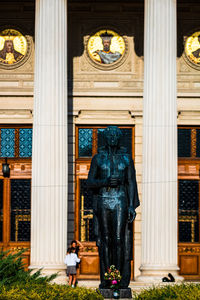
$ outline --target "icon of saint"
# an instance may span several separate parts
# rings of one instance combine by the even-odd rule
[[[199,48],[198,49],[192,52],[192,53],[195,58],[200,58],[200,35],[198,36]]]
[[[0,61],[6,64],[11,64],[15,63],[20,60],[24,57],[24,55],[14,49],[13,37],[8,37],[5,41],[3,49],[0,52]]]
[[[118,60],[121,56],[121,53],[117,52],[112,52],[110,49],[111,43],[113,36],[112,34],[108,34],[107,31],[99,36],[102,38],[103,50],[97,50],[94,52],[97,56],[98,54],[98,59],[95,59],[99,62],[103,64],[109,64],[113,63]]]

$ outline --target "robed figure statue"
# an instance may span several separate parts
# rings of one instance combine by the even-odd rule
[[[94,156],[92,160],[87,182],[88,187],[93,190],[93,196],[94,228],[100,259],[100,273],[101,281],[100,288],[106,288],[107,283],[104,279],[104,275],[112,264],[119,270],[122,276],[120,287],[125,288],[129,286],[131,271],[131,263],[133,252],[133,221],[136,216],[135,208],[139,206],[138,192],[137,187],[135,169],[131,155],[127,153],[126,148],[122,147],[119,142],[122,134],[121,130],[116,126],[109,126],[104,130],[105,146],[99,149],[99,153]]]

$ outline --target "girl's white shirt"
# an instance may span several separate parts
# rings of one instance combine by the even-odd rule
[[[76,266],[76,264],[80,262],[80,257],[79,259],[76,253],[69,253],[71,254],[67,254],[65,258],[64,263],[68,266]]]

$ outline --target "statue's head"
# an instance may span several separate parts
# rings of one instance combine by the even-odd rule
[[[104,130],[104,134],[105,140],[107,144],[107,145],[112,146],[118,146],[120,138],[122,135],[122,133],[120,129],[116,126],[109,126]]]
[[[113,37],[113,36],[112,34],[108,34],[107,31],[106,32],[101,34],[100,37],[101,37],[104,50],[105,51],[109,51],[110,49],[111,41]]]

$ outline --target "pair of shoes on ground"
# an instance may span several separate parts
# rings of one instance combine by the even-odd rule
[[[75,288],[75,285],[72,284],[71,287],[74,288]]]

